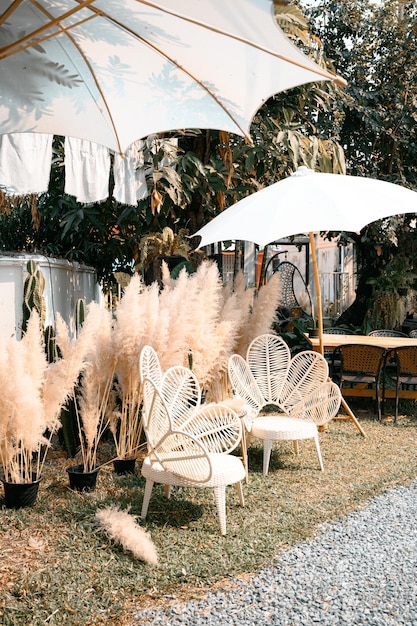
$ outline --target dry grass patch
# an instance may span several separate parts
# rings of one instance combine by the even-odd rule
[[[406,484],[416,477],[416,418],[403,416],[397,425],[376,422],[370,414],[355,410],[367,435],[364,440],[352,422],[334,421],[320,436],[325,472],[320,473],[313,441],[301,442],[299,457],[294,457],[290,443],[275,444],[273,450],[268,478],[262,476],[262,448],[254,443],[249,450],[250,473],[249,484],[245,486],[246,507],[239,508],[236,491],[230,486],[227,495],[227,537],[220,536],[212,490],[176,489],[170,502],[164,499],[162,487],[155,487],[144,528],[149,532],[158,552],[158,567],[147,565],[111,542],[95,523],[95,511],[106,506],[119,506],[137,516],[140,512],[144,484],[139,475],[121,477],[114,474],[110,465],[100,471],[96,490],[88,494],[74,493],[69,488],[65,468],[75,462],[58,453],[51,455],[46,464],[37,502],[33,508],[15,511],[0,507],[0,621],[3,625],[44,624],[79,625],[114,624],[119,626],[141,622],[135,616],[136,611],[148,604],[163,604],[183,598],[195,597],[218,585],[223,587],[273,561],[285,547],[313,536],[324,522],[363,506],[369,498],[395,485]]]

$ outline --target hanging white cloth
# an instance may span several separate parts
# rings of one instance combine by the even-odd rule
[[[23,195],[33,193],[38,194],[48,191],[52,157],[52,145],[53,135],[40,133],[13,133],[0,135],[0,187],[4,188],[8,194]]]
[[[134,206],[140,200],[148,197],[148,190],[146,182],[146,173],[147,169],[145,166],[143,149],[144,143],[141,139],[130,145],[123,157],[115,153],[113,166],[114,180],[114,196],[117,201],[123,204]]]
[[[77,200],[82,203],[87,203],[98,202],[106,199],[109,194],[110,155],[107,147],[81,139],[69,137],[65,137],[65,193],[75,196]]]

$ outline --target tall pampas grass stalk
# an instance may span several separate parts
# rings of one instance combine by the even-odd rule
[[[223,296],[223,286],[216,263],[206,261],[201,264],[195,273],[189,276],[185,301],[186,312],[184,322],[183,332],[186,340],[187,352],[191,350],[194,371],[203,389],[209,390],[213,381],[213,377],[217,377],[222,368],[225,344],[234,334],[233,323],[229,320],[223,320],[221,316],[224,301]]]
[[[142,528],[137,523],[135,517],[131,515],[128,511],[121,510],[117,507],[110,506],[96,511],[95,519],[111,540],[121,545],[123,549],[131,552],[135,557],[153,565],[158,564],[158,557],[156,549],[150,535]]]
[[[162,271],[163,289],[160,295],[160,312],[169,311],[164,321],[168,319],[168,324],[164,326],[164,336],[168,335],[170,341],[152,344],[158,353],[163,370],[175,364],[188,365],[188,354],[192,355],[192,368],[198,379],[208,400],[221,401],[230,394],[227,367],[230,356],[236,352],[245,353],[250,341],[259,334],[271,331],[271,327],[276,318],[276,308],[278,304],[278,274],[257,292],[253,289],[246,289],[242,271],[237,275],[233,286],[224,286],[216,264],[211,261],[203,261],[194,274],[188,276],[184,270],[175,281],[171,279],[166,269]]]
[[[5,341],[0,341],[0,375],[2,382],[2,392],[0,396],[0,460],[6,481],[20,483],[31,482],[40,477],[53,436],[60,427],[60,415],[62,407],[70,396],[80,373],[85,365],[85,354],[91,339],[87,330],[79,340],[69,341],[68,329],[62,319],[57,321],[66,343],[62,359],[53,363],[48,363],[46,355],[39,315],[33,310],[29,320],[26,333],[20,341],[13,337]]]
[[[253,294],[253,301],[250,307],[249,315],[240,330],[240,334],[235,351],[245,357],[248,346],[254,338],[262,334],[271,332],[272,324],[277,321],[277,314],[279,287],[281,278],[278,272],[272,275],[269,281]]]
[[[157,323],[159,306],[158,285],[145,286],[139,276],[135,274],[126,288],[116,312],[116,318],[113,328],[112,339],[113,349],[115,356],[115,391],[112,395],[109,410],[110,428],[115,442],[117,458],[122,459],[134,457],[140,448],[142,426],[140,409],[142,400],[142,390],[139,373],[139,355],[145,344],[154,342],[158,327]]]
[[[110,312],[101,308],[98,304],[93,302],[88,306],[85,324],[89,328],[94,329],[95,340],[86,354],[87,363],[81,376],[75,399],[75,404],[81,448],[81,454],[85,473],[92,471],[97,468],[97,457],[98,445],[109,423],[107,409],[110,395],[113,385],[115,366],[115,360],[112,341],[112,318]]]

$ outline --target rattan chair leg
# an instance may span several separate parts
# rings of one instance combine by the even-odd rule
[[[272,446],[272,440],[265,439],[264,441],[263,452],[263,474],[266,476],[268,473],[270,459]]]
[[[318,457],[321,470],[322,471],[324,471],[324,467],[322,458],[320,446],[319,441],[319,439],[317,435],[314,439]]]
[[[242,432],[241,444],[242,460],[243,464],[245,468],[246,473],[245,482],[248,483],[248,454],[247,450],[248,446],[248,436],[246,433],[246,429],[243,425]]]
[[[226,534],[226,519],[225,490],[226,492],[225,486],[219,486],[214,488],[215,501],[220,525],[221,534],[224,535]]]
[[[151,479],[146,479],[145,487],[142,506],[141,514],[140,518],[145,519],[147,514],[149,504],[153,487],[154,483]]]
[[[237,482],[236,485],[236,487],[239,499],[240,506],[244,507],[245,505],[243,490],[242,484],[241,482]]]
[[[293,448],[295,455],[299,456],[299,444],[298,440],[294,440],[293,443]]]

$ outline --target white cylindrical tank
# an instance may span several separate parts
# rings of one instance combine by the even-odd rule
[[[80,299],[85,299],[86,304],[95,301],[102,303],[102,295],[94,268],[65,260],[48,257],[40,254],[14,253],[1,252],[0,257],[0,335],[5,338],[15,335],[20,339],[21,333],[23,294],[25,280],[28,274],[27,269],[27,262],[32,259],[36,262],[45,279],[45,289],[43,294],[46,306],[46,316],[45,325],[54,325],[56,313],[59,312],[68,325],[71,333],[75,332],[75,304]]]

